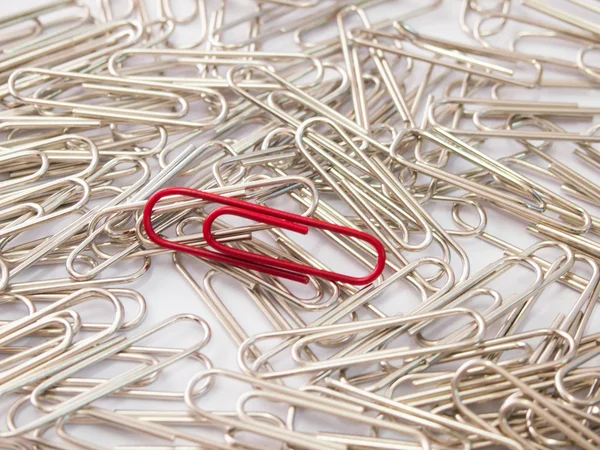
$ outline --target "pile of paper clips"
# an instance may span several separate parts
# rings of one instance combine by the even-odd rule
[[[600,188],[592,179],[600,171],[599,126],[593,120],[600,110],[564,100],[575,90],[599,97],[600,67],[592,63],[600,50],[600,7],[591,0],[463,0],[459,14],[444,19],[461,25],[464,35],[435,35],[429,19],[447,3],[394,0],[99,1],[49,0],[42,6],[0,19],[1,144],[0,149],[0,449],[106,449],[115,433],[127,433],[125,449],[282,449],[351,450],[600,448],[600,317],[596,307],[600,290]],[[137,292],[148,277],[160,277],[165,264],[175,268],[210,314],[191,310],[148,325],[145,313],[170,300]],[[215,367],[205,351],[226,346],[210,340],[211,328],[224,328],[237,348],[237,371]],[[184,384],[165,389],[165,374],[193,367]],[[160,344],[175,333],[193,337],[195,344],[178,348]],[[216,291],[216,277],[242,294],[226,299]],[[261,317],[268,329],[249,332],[243,316]],[[549,303],[561,310],[546,324],[537,318]],[[210,397],[223,399],[219,409],[208,407]],[[530,51],[530,39],[546,52]],[[483,254],[473,244],[488,246]]]

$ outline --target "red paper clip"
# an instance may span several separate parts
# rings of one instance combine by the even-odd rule
[[[369,284],[379,276],[385,267],[386,255],[383,244],[373,236],[358,230],[256,204],[203,191],[181,187],[173,187],[158,190],[147,200],[143,213],[143,226],[150,240],[159,246],[192,255],[258,271],[272,275],[308,284],[310,275],[333,281],[356,285]],[[372,245],[377,253],[376,265],[372,272],[363,277],[355,277],[320,269],[290,261],[275,258],[229,247],[217,241],[212,234],[211,225],[221,215],[234,215],[303,234],[307,234],[310,227],[326,230],[365,241]],[[220,252],[216,252],[171,241],[161,237],[154,231],[151,221],[152,212],[156,203],[164,197],[174,195],[193,197],[226,205],[209,213],[203,224],[203,235],[208,245]]]

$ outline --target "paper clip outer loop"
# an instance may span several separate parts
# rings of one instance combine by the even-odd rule
[[[254,270],[304,283],[308,283],[308,276],[314,276],[338,282],[356,285],[369,284],[379,277],[385,267],[386,253],[383,244],[376,238],[364,232],[346,227],[264,206],[203,191],[182,187],[172,187],[157,191],[147,201],[143,215],[143,224],[148,237],[159,246],[205,258]],[[355,277],[312,267],[228,247],[216,241],[211,231],[211,225],[220,216],[226,214],[235,215],[304,234],[308,232],[309,226],[356,238],[372,244],[377,254],[377,262],[372,272],[362,277]],[[208,250],[170,241],[159,236],[152,228],[151,215],[154,206],[163,196],[182,195],[227,205],[209,213],[203,225],[203,235],[209,246],[223,253],[212,252]]]

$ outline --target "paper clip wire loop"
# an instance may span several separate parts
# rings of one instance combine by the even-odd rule
[[[369,284],[379,277],[385,267],[386,253],[383,244],[373,236],[358,230],[252,203],[198,190],[180,187],[173,187],[156,191],[148,200],[143,211],[143,224],[148,237],[159,246],[228,264],[246,268],[304,283],[309,281],[308,276],[317,276],[331,281],[357,285]],[[311,227],[333,232],[362,240],[371,244],[377,252],[376,265],[372,272],[362,277],[355,277],[274,258],[228,247],[218,243],[212,234],[211,225],[220,216],[225,214],[234,215],[306,234]],[[153,229],[151,218],[153,208],[160,199],[171,195],[181,195],[215,202],[229,206],[219,208],[208,215],[203,225],[203,234],[206,241],[211,247],[218,249],[220,253],[170,241],[159,236]]]

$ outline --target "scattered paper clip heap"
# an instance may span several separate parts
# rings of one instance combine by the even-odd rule
[[[592,0],[434,0],[191,0],[48,0],[41,6],[0,18],[0,424],[0,449],[358,450],[599,449],[600,445],[600,217],[600,124],[593,121],[600,113],[600,4]],[[198,308],[149,323],[146,314],[171,300],[140,291],[150,277],[169,283],[165,268],[196,295]],[[434,33],[439,20],[455,23],[463,35]],[[568,100],[575,92],[589,95],[591,107]],[[211,341],[211,328],[229,335],[230,342]],[[239,369],[225,368],[207,355],[219,354]],[[225,299],[216,280],[239,293]],[[247,317],[258,318],[250,331]]]

